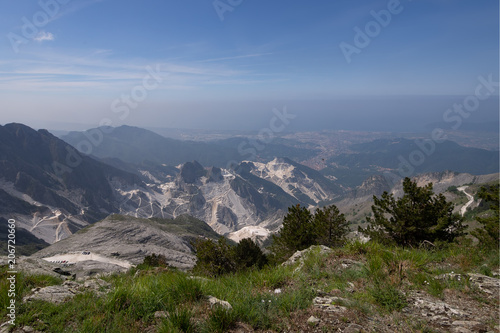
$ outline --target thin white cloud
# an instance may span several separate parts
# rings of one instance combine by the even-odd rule
[[[243,55],[228,57],[217,58],[202,60],[198,62],[214,62],[219,61],[232,60],[246,58],[261,57],[259,56],[270,55],[274,53],[259,53],[257,54],[253,54]]]
[[[33,38],[36,41],[40,42],[47,41],[53,41],[55,38],[53,34],[49,32],[41,31]]]
[[[105,1],[106,0],[81,0],[77,2],[75,1],[65,5],[61,6],[61,10],[49,21],[54,21],[60,18],[69,14],[71,14],[87,7],[93,5],[93,4]]]
[[[0,91],[18,92],[37,91],[67,92],[71,90],[78,91],[98,92],[122,90],[126,91],[143,81],[144,77],[148,75],[148,67],[153,68],[164,81],[157,89],[166,91],[201,89],[205,87],[217,85],[254,85],[263,81],[260,72],[255,72],[250,69],[235,68],[229,64],[213,62],[206,63],[160,59],[150,60],[138,58],[117,58],[111,50],[104,49],[84,50],[64,50],[44,49],[39,52],[24,52],[25,58],[0,59]],[[256,57],[260,54],[237,56],[241,58]],[[46,32],[39,37],[44,40],[49,40]],[[272,78],[277,76],[266,73]]]

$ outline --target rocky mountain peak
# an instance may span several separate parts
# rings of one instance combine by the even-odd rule
[[[183,165],[182,166],[180,170],[179,177],[179,179],[183,181],[188,184],[193,184],[200,178],[206,175],[207,173],[206,171],[201,164],[196,161],[191,161],[193,162],[188,162]]]
[[[356,196],[358,197],[369,196],[374,195],[379,196],[385,191],[389,192],[391,188],[386,178],[382,175],[373,175],[366,179],[356,190]]]
[[[223,180],[222,170],[220,168],[214,167],[212,167],[208,169],[207,173],[208,181],[211,182],[218,182]]]

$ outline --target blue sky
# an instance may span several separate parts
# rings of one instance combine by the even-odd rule
[[[218,123],[238,129],[238,120],[260,126],[268,119],[273,107],[293,109],[297,105],[297,112],[325,112],[342,117],[351,112],[347,100],[355,100],[358,114],[378,112],[384,105],[374,106],[372,101],[410,95],[442,95],[463,96],[473,94],[480,75],[493,74],[494,81],[498,81],[499,36],[498,31],[499,2],[495,0],[388,0],[319,0],[313,1],[213,0],[68,0],[14,1],[0,0],[0,123],[22,122],[35,127],[64,128],[82,124],[87,127],[95,127],[104,119],[111,120],[113,125],[128,124],[137,126],[216,128]],[[340,47],[342,42],[355,46],[356,26],[365,32],[366,25],[375,20],[371,12],[388,11],[388,6],[394,9],[389,22],[372,31],[369,44],[351,55],[349,64]],[[137,99],[127,112],[117,112],[123,95],[141,91],[144,79],[148,79],[147,97]],[[426,104],[426,112],[440,118],[447,104]],[[406,109],[398,105],[397,113],[416,112],[414,107]],[[359,103],[359,97],[373,96],[366,104]],[[213,4],[225,9],[221,17]],[[26,22],[33,25],[36,30],[26,28]],[[147,69],[155,71],[156,82]],[[264,120],[251,122],[257,116]]]

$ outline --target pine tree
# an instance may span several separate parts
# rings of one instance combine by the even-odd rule
[[[392,242],[404,246],[412,246],[417,245],[424,241],[452,241],[457,237],[464,234],[465,227],[462,223],[462,218],[457,214],[453,214],[453,204],[447,202],[443,194],[434,195],[432,182],[423,187],[419,187],[408,177],[403,180],[404,196],[396,200],[393,195],[384,192],[380,198],[374,197],[374,205],[372,206],[373,218],[367,218],[368,225],[366,229],[360,227],[359,231],[372,239],[383,242]]]
[[[273,235],[273,242],[271,249],[275,256],[275,261],[280,261],[287,258],[292,254],[297,251],[303,250],[315,244],[316,238],[316,234],[314,231],[314,223],[312,215],[308,209],[297,204],[297,205],[288,208],[288,214],[284,217],[282,227],[277,235]]]
[[[234,248],[234,259],[238,270],[243,270],[248,268],[255,267],[260,269],[267,263],[267,259],[265,255],[260,248],[254,241],[249,238],[246,238],[241,240]]]
[[[499,232],[500,234],[499,193],[499,184],[481,188],[478,194],[478,196],[486,202],[490,204],[490,208],[492,211],[492,215],[485,217],[478,217],[477,221],[482,224],[482,228],[478,228],[472,232],[472,235],[476,237],[484,247],[490,247],[498,249],[500,245]]]
[[[344,214],[341,214],[339,210],[335,205],[331,205],[317,210],[314,216],[314,230],[316,234],[316,244],[331,247],[336,247],[345,244],[346,236],[350,232],[349,224],[346,220]]]
[[[210,276],[216,277],[228,273],[235,271],[235,263],[233,257],[231,248],[224,237],[222,237],[216,242],[210,239],[199,239],[194,242],[194,244],[197,260],[194,270],[195,272]]]

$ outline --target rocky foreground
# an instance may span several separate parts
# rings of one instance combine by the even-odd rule
[[[101,322],[102,326],[96,332],[120,332],[125,328],[116,323],[118,318],[134,332],[350,332],[454,332],[459,333],[482,332],[500,333],[499,299],[500,289],[498,265],[491,265],[491,258],[498,253],[472,253],[466,248],[443,249],[439,251],[405,250],[398,248],[384,248],[375,244],[352,243],[340,250],[317,246],[296,253],[281,266],[215,279],[194,276],[171,268],[133,268],[129,272],[107,277],[98,277],[85,274],[80,278],[61,273],[65,268],[38,258],[25,259],[20,266],[28,274],[46,274],[60,277],[60,283],[43,286],[34,286],[22,295],[23,311],[38,313],[35,317],[25,316],[16,327],[3,325],[3,332],[66,332],[55,328],[62,317],[77,331],[82,331],[82,322],[71,314],[76,308],[86,314],[84,320]],[[185,315],[192,330],[173,330],[183,326],[178,321],[181,312]],[[214,320],[224,320],[223,329],[215,329]],[[43,306],[51,302],[56,308]],[[218,306],[225,310],[221,315]]]

